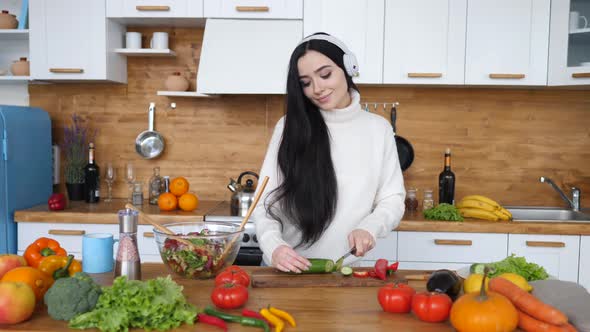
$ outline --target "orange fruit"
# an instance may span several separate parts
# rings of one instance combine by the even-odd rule
[[[40,303],[43,299],[44,295],[47,291],[53,284],[53,278],[43,273],[39,270],[35,268],[26,266],[28,267],[18,267],[13,269],[9,271],[2,277],[1,281],[3,282],[7,281],[16,282],[20,282],[29,285],[34,292],[37,303]]]
[[[160,195],[158,199],[158,205],[161,211],[172,211],[176,209],[178,204],[178,200],[176,196],[171,193],[167,192],[160,194]]]
[[[173,194],[178,197],[188,192],[189,188],[189,182],[183,177],[178,177],[171,180],[169,187],[169,191]]]
[[[184,211],[191,211],[195,210],[198,206],[199,201],[196,195],[192,193],[186,193],[179,197],[179,207]]]

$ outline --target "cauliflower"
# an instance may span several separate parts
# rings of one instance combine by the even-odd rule
[[[83,272],[78,272],[73,277],[67,278],[61,278],[55,281],[53,285],[46,293],[44,297],[45,304],[47,305],[49,314],[53,319],[70,321],[76,315],[93,310],[101,293],[101,287],[87,274]]]

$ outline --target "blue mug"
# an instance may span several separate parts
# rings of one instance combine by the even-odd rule
[[[90,273],[103,273],[112,271],[114,260],[113,250],[114,244],[117,240],[114,239],[112,234],[104,233],[95,233],[91,234],[86,234],[83,236],[82,247],[82,266],[83,272]]]

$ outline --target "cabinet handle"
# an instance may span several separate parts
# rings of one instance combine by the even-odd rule
[[[490,75],[489,73],[489,78],[494,79],[521,79],[525,78],[525,74],[511,74],[495,73],[491,73]]]
[[[269,12],[269,7],[267,6],[236,6],[235,9],[239,12]]]
[[[144,231],[143,236],[147,238],[152,238],[154,237],[154,233],[152,232],[145,232]]]
[[[85,235],[85,231],[83,230],[64,230],[54,229],[50,229],[48,232],[48,234],[53,235],[59,235],[74,236]]]
[[[565,243],[563,242],[558,242],[540,241],[526,241],[526,246],[531,247],[546,247],[557,248],[561,248],[565,247]]]
[[[136,10],[141,11],[168,11],[170,10],[170,6],[136,6]]]
[[[407,74],[407,76],[410,78],[438,78],[442,77],[442,73],[420,73],[412,72]]]
[[[442,239],[435,239],[434,242],[437,245],[454,245],[471,246],[472,244],[472,240],[460,240]]]
[[[590,78],[590,72],[585,72],[587,73],[573,73],[572,76],[574,78]]]
[[[77,68],[50,68],[49,71],[53,73],[83,73],[84,71],[83,69]]]

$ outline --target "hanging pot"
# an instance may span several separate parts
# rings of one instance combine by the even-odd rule
[[[402,171],[404,171],[410,167],[413,162],[414,158],[414,150],[412,146],[408,140],[401,136],[397,135],[396,124],[397,112],[396,107],[398,103],[394,103],[391,109],[391,120],[392,126],[395,136],[395,141],[398,153],[399,161]]]
[[[141,156],[146,159],[152,159],[160,156],[164,149],[165,145],[164,139],[158,132],[154,130],[154,123],[155,103],[151,102],[149,107],[148,118],[149,123],[148,130],[144,131],[138,135],[135,141],[135,146],[137,153]]]

